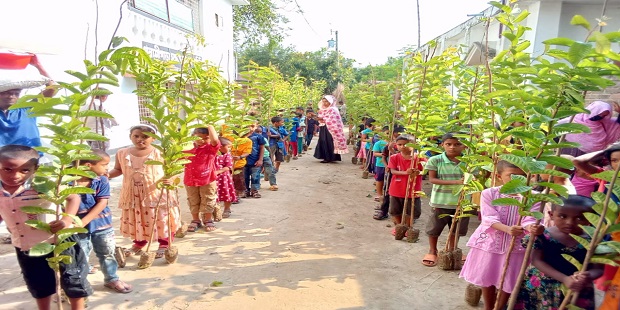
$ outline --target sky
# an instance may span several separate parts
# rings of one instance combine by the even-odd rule
[[[287,35],[284,41],[284,46],[293,45],[297,51],[315,51],[327,46],[327,41],[335,36],[330,34],[330,30],[338,30],[339,49],[343,56],[357,61],[356,66],[376,65],[385,63],[388,57],[397,56],[403,47],[418,44],[416,0],[384,0],[380,1],[360,0],[294,0],[280,10],[289,19]],[[488,0],[419,0],[421,20],[421,40],[422,44],[444,33],[470,18],[466,14],[476,14],[489,7]],[[304,14],[299,14],[295,2],[300,6]]]

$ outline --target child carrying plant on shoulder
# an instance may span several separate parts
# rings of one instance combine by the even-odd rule
[[[94,178],[83,177],[76,181],[77,185],[89,188],[94,190],[94,194],[80,194],[81,201],[77,215],[81,218],[82,222],[84,228],[88,229],[88,233],[78,233],[79,243],[86,255],[87,261],[93,249],[99,261],[104,278],[104,286],[120,293],[128,293],[132,291],[132,286],[120,280],[117,274],[118,263],[115,257],[115,252],[116,246],[114,229],[112,225],[112,213],[108,205],[108,201],[110,196],[110,183],[105,175],[108,171],[108,165],[110,161],[110,157],[104,150],[94,149],[93,154],[100,157],[100,159],[92,160],[80,160],[80,165],[85,166],[98,176]]]
[[[291,155],[292,153],[292,159],[297,161],[298,157],[298,137],[297,133],[300,127],[299,126],[299,120],[298,116],[295,115],[291,120],[292,120],[292,125],[290,133],[290,142],[289,140]]]
[[[411,214],[411,209],[413,204],[413,214],[414,220],[419,218],[421,214],[421,197],[416,193],[422,191],[422,178],[420,172],[423,170],[422,161],[414,152],[413,148],[406,145],[415,141],[413,136],[407,134],[396,137],[396,146],[400,153],[391,156],[388,165],[388,171],[392,176],[389,189],[390,202],[389,205],[389,211],[394,224],[397,225],[402,222],[409,223]],[[403,208],[406,208],[406,215],[405,219],[402,218]],[[417,162],[416,166],[412,167],[413,162]],[[395,228],[391,233],[395,236]],[[409,193],[406,192],[409,186]],[[408,201],[406,206],[405,204],[406,199]]]
[[[378,220],[382,220],[388,218],[390,201],[390,197],[389,193],[392,176],[388,167],[386,167],[385,173],[387,176],[387,180],[386,180],[383,198],[379,206],[375,206],[375,212],[372,219]],[[395,126],[392,135],[390,142],[383,148],[382,155],[387,161],[389,167],[389,160],[392,155],[399,153],[399,151],[396,146],[396,140],[404,131],[404,127],[400,126]]]
[[[230,152],[230,148],[232,144],[230,140],[220,137],[219,139],[221,147],[220,148],[220,155],[217,156],[216,165],[218,202],[224,202],[224,210],[222,214],[222,218],[229,218],[231,213],[231,203],[237,200],[232,176],[233,166],[233,160]]]
[[[265,141],[262,135],[254,131],[257,125],[255,124],[251,126],[251,130],[248,135],[248,137],[252,142],[252,151],[248,157],[244,172],[245,177],[246,197],[260,198],[262,197],[259,192],[260,188],[260,179],[261,181],[260,172],[262,171],[264,162],[264,157]]]
[[[160,151],[151,145],[155,139],[148,134],[156,134],[156,129],[150,125],[140,124],[130,128],[130,138],[134,146],[118,150],[115,159],[115,167],[109,171],[109,179],[123,175],[123,180],[118,207],[122,210],[120,230],[124,237],[129,237],[133,239],[133,246],[124,253],[128,256],[143,254],[142,249],[152,240],[151,232],[154,226],[154,233],[159,245],[155,258],[162,258],[170,242],[168,235],[169,230],[176,233],[180,214],[176,195],[167,196],[167,190],[158,188],[157,183],[161,182],[167,185],[172,184],[173,179],[164,179],[165,174],[162,165],[150,165],[146,162],[152,160],[160,162],[164,160]],[[168,220],[169,215],[172,219]]]
[[[497,290],[501,284],[502,267],[506,260],[506,256],[510,257],[508,269],[499,302],[499,309],[503,309],[507,302],[519,276],[520,269],[524,259],[525,249],[517,246],[512,252],[508,252],[512,237],[517,237],[517,241],[524,237],[526,232],[532,232],[537,235],[542,234],[544,228],[540,225],[535,225],[536,221],[534,217],[527,216],[522,219],[521,224],[517,226],[520,216],[518,206],[493,206],[493,200],[500,198],[512,198],[521,199],[522,195],[514,195],[500,194],[501,186],[486,189],[482,191],[480,204],[481,224],[472,235],[467,244],[470,249],[468,256],[459,276],[468,282],[481,287],[485,310],[493,310],[496,303]],[[513,175],[525,176],[526,174],[518,167],[506,161],[502,160],[497,163],[497,178],[505,184],[511,180]],[[537,211],[540,205],[536,205],[533,211]]]
[[[30,147],[19,145],[5,145],[0,148],[0,221],[6,222],[16,254],[23,278],[30,293],[35,300],[39,309],[50,309],[52,295],[56,293],[56,283],[55,272],[48,264],[47,258],[53,257],[53,253],[42,256],[30,256],[29,250],[40,242],[53,243],[54,235],[46,231],[35,229],[25,224],[26,220],[31,220],[33,216],[22,211],[21,207],[32,206],[37,206],[47,209],[55,209],[54,205],[40,198],[40,193],[33,188],[33,181],[34,175],[38,168],[39,153]],[[66,242],[77,242],[61,254],[71,257],[70,263],[60,263],[61,286],[70,301],[71,309],[76,310],[85,309],[85,298],[94,293],[87,279],[88,271],[88,263],[84,252],[79,245],[77,235],[73,235],[67,238]],[[65,213],[75,215],[79,209],[80,197],[76,194],[67,196],[65,208]],[[62,216],[61,220],[56,220],[49,222],[51,232],[55,233],[74,224],[69,216]],[[43,215],[35,217],[43,221]]]
[[[363,169],[368,169],[367,161],[370,160],[371,141],[371,137],[373,130],[373,125],[374,119],[370,118],[366,118],[364,125],[363,124],[364,128],[361,132],[360,147],[357,157],[362,160],[362,163],[360,169],[365,170]]]
[[[375,184],[376,194],[375,201],[379,201],[383,198],[384,194],[383,195],[385,172],[387,163],[387,159],[383,157],[383,150],[388,143],[385,139],[382,139],[373,145],[372,151],[374,155],[375,161]],[[382,129],[384,134],[389,135],[389,128],[390,127],[386,126]]]
[[[265,180],[269,182],[271,191],[278,191],[278,187],[276,177],[274,170],[272,158],[271,154],[268,148],[265,147],[263,155],[263,168],[262,170],[265,176]],[[263,126],[257,126],[254,132],[257,134],[262,136],[264,141],[265,141],[265,145],[268,145],[268,139],[264,137],[263,132]]]
[[[428,172],[429,176],[429,181],[433,184],[430,202],[432,210],[429,221],[427,223],[426,230],[429,240],[429,252],[423,257],[422,264],[429,267],[435,267],[437,260],[437,245],[439,237],[446,225],[450,228],[459,202],[459,195],[453,194],[453,190],[457,185],[462,185],[464,176],[462,171],[459,166],[460,162],[459,158],[466,147],[451,133],[447,133],[442,138],[442,145],[444,152],[429,159],[425,168]],[[465,236],[468,229],[469,217],[463,217],[459,219],[460,223],[458,232],[459,236]],[[454,243],[454,238],[448,241]]]
[[[582,263],[585,259],[587,250],[570,235],[574,234],[588,240],[592,238],[584,232],[580,225],[589,226],[590,224],[583,213],[593,212],[594,200],[590,198],[576,195],[569,195],[568,198],[562,198],[563,206],[552,204],[552,216],[555,226],[545,229],[543,234],[536,237],[534,242],[531,263],[525,275],[525,280],[522,284],[515,308],[520,310],[539,309],[558,309],[564,299],[563,286],[577,293],[579,297],[575,305],[582,309],[595,310],[593,281],[602,275],[602,265],[592,264],[587,272],[581,272],[570,262],[561,255],[566,254],[572,256],[577,262]],[[530,237],[529,235],[522,239],[523,247],[526,247]]]
[[[217,202],[218,195],[217,186],[216,160],[220,146],[218,135],[213,126],[210,125],[206,127],[196,128],[192,134],[200,139],[194,141],[194,147],[190,150],[185,152],[193,154],[193,156],[189,157],[190,162],[185,165],[184,182],[187,193],[187,197],[192,219],[188,229],[189,232],[194,232],[203,225],[205,226],[205,231],[210,232],[216,229],[214,222],[221,220],[218,215],[220,212]]]
[[[284,160],[284,142],[279,130],[280,127],[284,125],[284,121],[282,117],[276,116],[276,117],[271,118],[272,127],[271,125],[268,129],[267,135],[269,138],[269,145],[270,153],[274,161],[274,171],[276,174],[279,170],[280,165]]]

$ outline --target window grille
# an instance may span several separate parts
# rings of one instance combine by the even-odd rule
[[[200,0],[130,0],[129,6],[154,18],[191,32],[201,34],[200,5]]]

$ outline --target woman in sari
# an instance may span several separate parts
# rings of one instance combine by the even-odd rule
[[[576,114],[572,122],[584,125],[590,128],[590,133],[566,134],[566,141],[571,142],[575,142],[582,145],[578,148],[570,148],[562,149],[562,154],[568,154],[576,157],[584,154],[603,150],[620,139],[620,126],[619,119],[612,116],[614,110],[619,111],[620,107],[616,102],[609,103],[601,101],[594,101],[585,108],[591,112]],[[557,122],[560,124],[569,122],[571,118],[566,118]]]
[[[319,119],[319,139],[315,150],[314,157],[322,160],[321,163],[327,163],[337,161],[341,161],[341,154],[349,153],[344,132],[342,120],[336,104],[336,98],[331,95],[325,95],[319,103],[319,109],[318,113]]]

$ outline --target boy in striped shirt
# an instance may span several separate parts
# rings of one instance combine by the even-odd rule
[[[429,181],[433,184],[430,202],[432,210],[429,221],[427,222],[426,233],[429,238],[429,252],[424,257],[422,261],[423,265],[431,267],[436,266],[437,256],[437,247],[438,239],[446,225],[450,226],[458,204],[459,195],[453,194],[453,189],[457,186],[463,184],[463,173],[459,166],[460,160],[456,157],[460,157],[465,147],[454,134],[448,133],[442,137],[442,145],[444,152],[430,158],[425,167],[429,174]],[[467,232],[469,220],[467,216],[460,219],[459,235],[464,236]]]

